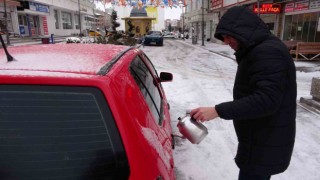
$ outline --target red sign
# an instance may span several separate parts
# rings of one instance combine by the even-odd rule
[[[279,4],[261,4],[259,9],[259,13],[262,14],[280,14],[281,10],[281,5]],[[254,12],[257,13],[258,13],[258,11],[257,4],[254,4]]]
[[[48,31],[48,27],[47,20],[46,16],[42,16],[43,26],[44,31],[44,35],[48,35],[49,34]]]
[[[296,1],[295,4],[294,10],[296,11],[307,10],[309,7],[309,0],[298,0],[300,1]]]
[[[285,12],[293,12],[294,10],[294,3],[289,3],[285,5]]]
[[[211,0],[211,9],[216,9],[221,8],[223,4],[223,0]]]

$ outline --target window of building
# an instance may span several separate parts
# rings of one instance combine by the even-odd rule
[[[63,29],[72,29],[72,18],[71,13],[63,12],[61,12],[62,17],[62,21]]]
[[[22,25],[27,26],[27,22],[26,17],[25,15],[18,15],[19,26],[20,25]]]
[[[59,18],[58,11],[56,10],[54,10],[55,24],[56,29],[59,29]]]
[[[75,27],[76,29],[80,29],[79,16],[80,15],[75,14]]]
[[[320,42],[320,29],[318,28],[319,20],[320,13],[318,12],[316,13],[307,13],[303,14],[287,15],[285,18],[284,30],[284,34],[283,39],[286,40],[296,40],[306,42]]]

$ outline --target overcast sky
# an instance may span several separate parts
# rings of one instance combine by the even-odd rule
[[[173,7],[172,8],[168,7],[166,7],[165,10],[165,19],[180,19],[180,16],[182,12],[182,8],[178,7],[177,8]],[[102,10],[104,9],[104,5],[103,7],[102,3],[96,3],[97,7],[98,8]],[[108,4],[107,7],[110,7]]]
[[[165,8],[165,19],[180,19],[180,16],[182,12],[182,9],[180,7],[176,8],[172,7],[174,8]]]

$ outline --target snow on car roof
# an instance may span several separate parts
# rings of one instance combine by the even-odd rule
[[[94,75],[98,73],[100,69],[115,57],[128,48],[127,46],[108,45],[102,44],[52,44],[48,45],[34,45],[30,46],[10,47],[8,49],[9,53],[14,57],[15,61],[8,62],[5,53],[3,49],[0,49],[0,71],[5,70],[13,70],[17,72],[17,70],[29,71],[30,73],[35,71],[50,72],[70,73],[81,74],[90,74]]]

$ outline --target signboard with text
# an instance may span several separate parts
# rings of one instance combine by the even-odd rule
[[[298,0],[297,2],[296,0],[294,7],[294,11],[300,11],[309,9],[309,0]]]
[[[259,10],[260,15],[261,14],[280,14],[281,10],[281,4],[261,4],[259,9],[258,9],[257,4],[254,4],[254,8],[253,9],[255,13],[258,13],[258,10]]]
[[[320,0],[310,0],[310,4],[309,8],[312,9],[320,8]]]
[[[44,35],[48,35],[49,34],[48,31],[48,25],[46,16],[42,16],[42,20],[43,24]]]
[[[49,10],[49,6],[40,4],[38,3],[33,2],[29,2],[29,6],[30,10],[41,12],[45,13],[49,13],[50,12]]]
[[[294,3],[289,3],[285,5],[285,12],[293,12],[294,10]]]
[[[223,7],[223,0],[211,0],[211,9],[210,7],[211,10],[215,9],[219,9],[219,8]]]

